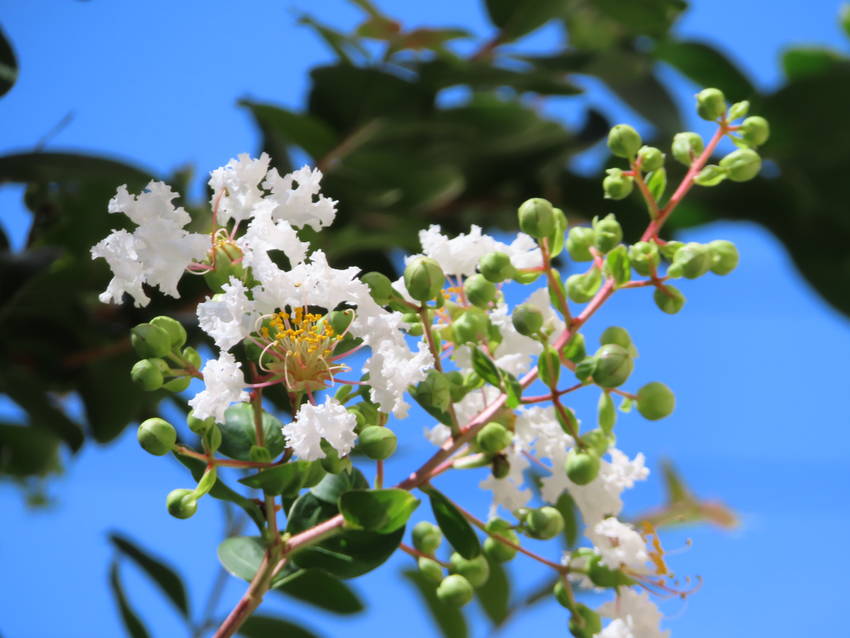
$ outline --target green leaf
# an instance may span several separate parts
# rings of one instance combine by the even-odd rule
[[[626,246],[621,243],[607,254],[605,260],[605,272],[612,277],[617,285],[620,286],[628,282],[631,278],[631,267]]]
[[[253,475],[240,479],[239,482],[250,487],[261,489],[272,495],[280,495],[295,496],[302,488],[314,485],[325,473],[319,461],[310,461],[298,460],[285,463],[259,472]]]
[[[223,454],[232,458],[246,461],[250,460],[250,447],[257,444],[253,408],[249,403],[240,403],[226,408],[224,423],[219,425],[222,435],[222,441],[219,451]],[[262,425],[265,441],[265,445],[273,459],[281,454],[285,446],[281,428],[283,423],[264,409],[262,417]]]
[[[18,67],[16,57],[10,43],[1,28],[0,30],[0,97],[8,92],[14,84],[17,78],[18,72]]]
[[[616,422],[617,414],[613,401],[609,393],[602,391],[597,406],[597,423],[601,429],[610,434]]]
[[[245,638],[318,638],[316,634],[302,627],[285,620],[273,617],[255,614],[245,620],[239,629],[237,633]]]
[[[519,93],[529,92],[542,95],[554,95],[559,96],[576,95],[582,93],[582,89],[564,78],[563,74],[534,69],[514,70],[492,65],[488,62],[467,60],[459,58],[441,58],[427,62],[420,67],[421,82],[425,85],[437,90],[452,86],[460,85],[474,89],[493,89],[508,87]]]
[[[276,143],[271,147],[293,145],[297,146],[305,151],[316,161],[332,150],[338,141],[336,133],[322,121],[307,114],[296,113],[273,105],[260,103],[247,100],[240,100],[239,105],[248,108],[251,112],[267,140],[272,137]]]
[[[456,551],[465,558],[470,559],[474,558],[480,554],[481,549],[478,537],[466,519],[450,501],[441,492],[429,487],[426,492],[429,496],[431,507],[436,521],[448,541]]]
[[[17,424],[0,423],[0,474],[19,477],[30,476],[43,476],[61,469],[59,457],[59,440],[51,432],[35,426],[25,426]]]
[[[259,537],[230,537],[221,542],[217,549],[217,556],[222,566],[231,574],[237,577],[250,582],[255,575],[265,555],[266,549],[264,541]]]
[[[503,41],[509,41],[517,39],[534,31],[550,20],[563,15],[567,10],[569,2],[562,0],[537,0],[533,2],[519,2],[515,0],[485,0],[485,5],[491,22],[500,29],[499,38]]]
[[[122,620],[131,638],[148,638],[149,634],[145,626],[127,600],[120,578],[118,562],[113,560],[110,569],[110,582],[113,594],[118,605]]]
[[[501,376],[497,367],[493,361],[476,347],[472,348],[472,363],[474,371],[486,382],[496,387],[500,387],[501,383]]]
[[[356,529],[360,529],[385,534],[392,532],[405,525],[411,514],[418,506],[420,501],[407,491],[402,489],[392,488],[388,489],[362,490],[353,490],[343,493],[339,500],[339,509],[345,519],[347,526]]]
[[[559,497],[555,505],[556,509],[560,512],[564,520],[564,528],[563,532],[566,542],[568,548],[574,547],[578,540],[579,527],[578,520],[578,511],[575,503],[568,492],[564,491]]]
[[[318,545],[310,546],[295,553],[293,559],[299,567],[322,569],[339,578],[356,578],[380,566],[395,552],[404,535],[404,526],[391,533],[383,534],[358,530],[350,530],[344,531]]]
[[[450,384],[445,374],[439,371],[431,369],[426,378],[410,390],[411,395],[417,403],[433,417],[446,425],[452,425],[452,420],[448,410],[451,401]]]
[[[842,61],[847,60],[842,55],[833,50],[821,47],[795,47],[785,51],[782,56],[782,64],[785,74],[791,82],[812,75],[817,75],[828,72]]]
[[[112,543],[119,551],[132,560],[155,582],[178,609],[184,617],[189,618],[189,607],[185,589],[182,580],[174,570],[165,564],[149,555],[125,537],[117,533],[110,533],[109,538]]]
[[[338,474],[327,474],[316,486],[311,489],[311,493],[317,498],[336,507],[342,494],[350,490],[359,489],[369,489],[369,483],[363,475],[361,471],[356,468],[353,468],[349,471],[342,472]]]
[[[33,425],[51,431],[63,440],[74,453],[82,446],[84,439],[82,428],[67,416],[64,411],[55,405],[53,401],[43,389],[37,378],[23,374],[15,374],[13,370],[7,369],[5,374],[0,379],[0,393],[4,393],[21,407],[28,412]]]
[[[462,611],[441,601],[437,598],[434,583],[427,578],[419,570],[407,570],[403,572],[404,577],[414,585],[424,600],[430,612],[431,617],[445,638],[467,638],[468,634],[467,625]]]
[[[660,204],[666,189],[667,181],[666,171],[663,167],[650,173],[647,177],[647,186],[656,203]]]
[[[708,164],[694,177],[694,183],[701,186],[708,187],[714,186],[719,184],[727,178],[727,171],[718,165]]]
[[[299,18],[299,24],[307,26],[313,29],[337,55],[341,60],[348,64],[352,63],[351,54],[358,54],[364,57],[368,55],[367,51],[357,39],[350,37],[331,28],[307,15],[304,15]]]
[[[27,182],[51,182],[85,180],[104,180],[115,184],[128,183],[128,189],[140,189],[152,179],[151,175],[133,166],[105,158],[82,154],[37,152],[7,155],[0,158],[0,181]]]
[[[510,582],[502,564],[488,560],[490,570],[489,577],[486,582],[475,590],[478,601],[490,621],[497,627],[507,619],[510,613]]]
[[[737,102],[757,95],[757,91],[745,74],[722,53],[710,45],[700,42],[667,40],[657,43],[654,52],[656,58],[669,64],[701,87],[712,87],[720,89],[730,101]]]
[[[523,389],[521,385],[514,375],[504,370],[500,370],[505,385],[506,399],[506,406],[509,408],[514,409],[520,406]]]
[[[668,31],[681,13],[687,8],[688,4],[683,0],[630,0],[626,2],[619,0],[596,0],[593,4],[596,10],[605,16],[615,21],[633,33],[661,37]]]
[[[301,569],[286,577],[285,581],[276,586],[274,590],[303,602],[310,604],[330,612],[345,615],[358,613],[364,609],[363,603],[351,588],[340,580],[321,570],[315,569],[305,570]]]

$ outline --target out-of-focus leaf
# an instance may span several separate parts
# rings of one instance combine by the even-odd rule
[[[466,638],[469,634],[465,618],[461,610],[442,602],[437,598],[434,583],[428,579],[420,572],[416,570],[407,570],[402,573],[417,589],[428,607],[431,617],[444,638]]]
[[[0,423],[0,474],[4,474],[18,477],[39,475],[43,476],[60,468],[58,452],[59,441],[54,434],[42,428],[5,423]]]
[[[485,4],[491,22],[500,30],[499,34],[500,40],[505,41],[515,40],[533,31],[542,26],[551,19],[561,16],[565,13],[568,3],[564,0],[537,0],[533,2],[519,2],[515,0],[485,0]]]
[[[795,47],[785,51],[782,55],[782,65],[787,78],[791,81],[798,80],[810,75],[815,75],[827,72],[832,68],[842,62],[846,62],[847,58],[833,50],[821,47]]]
[[[316,634],[298,625],[296,625],[286,620],[268,616],[255,614],[248,618],[239,629],[237,634],[246,638],[319,638]]]
[[[318,461],[291,461],[259,472],[239,480],[242,484],[259,489],[264,489],[268,494],[278,495],[282,494],[296,496],[302,487],[309,487],[313,485],[312,481],[318,481],[323,477],[324,471]]]
[[[328,474],[315,486],[311,489],[311,493],[317,498],[336,507],[342,494],[350,490],[357,489],[368,489],[369,483],[358,468],[353,468],[349,471],[342,472],[338,474]]]
[[[494,625],[498,627],[508,618],[510,601],[510,583],[504,568],[502,564],[489,560],[490,574],[486,582],[475,590],[478,601],[487,616]]]
[[[0,157],[0,182],[47,182],[81,180],[107,180],[115,185],[113,190],[123,183],[127,183],[129,188],[138,188],[147,184],[151,178],[149,174],[135,167],[110,159],[88,155],[64,153],[22,153]]]
[[[307,152],[315,160],[321,158],[332,149],[337,142],[337,135],[323,121],[306,114],[296,113],[273,105],[260,103],[242,99],[239,104],[249,109],[267,140],[266,145],[274,147],[280,146],[295,145]],[[275,142],[269,142],[270,137]]]
[[[230,574],[247,581],[251,581],[257,572],[262,562],[266,549],[263,540],[258,537],[230,537],[221,542],[217,549],[217,555],[221,564]]]
[[[0,28],[0,97],[8,92],[14,84],[17,78],[18,70],[17,61],[13,49],[4,32]]]
[[[114,561],[110,568],[110,583],[114,597],[118,605],[120,614],[125,627],[132,638],[148,638],[149,634],[145,626],[127,600],[120,578],[118,562]]]
[[[352,589],[342,581],[321,570],[312,569],[308,570],[299,570],[288,576],[285,581],[275,587],[276,591],[330,612],[346,615],[358,613],[364,609],[363,603]]]
[[[703,42],[665,40],[657,43],[654,52],[655,57],[671,65],[701,87],[713,87],[721,90],[730,102],[753,98],[758,92],[747,77],[739,68],[717,49]]]
[[[567,491],[564,491],[559,497],[555,505],[556,509],[560,512],[564,520],[564,528],[563,533],[568,548],[574,547],[578,540],[579,531],[578,516],[578,511],[575,503]]]
[[[562,74],[539,70],[521,71],[494,66],[488,62],[470,61],[457,58],[453,59],[437,59],[423,65],[420,69],[422,81],[437,90],[454,85],[464,85],[473,88],[491,88],[506,87],[521,92],[531,92],[544,95],[575,95],[583,92],[580,88],[564,79]]]
[[[339,499],[339,507],[348,527],[370,531],[382,534],[388,534],[404,526],[412,513],[418,506],[420,501],[407,491],[396,488],[361,490],[350,490],[341,495]]]
[[[441,52],[445,43],[458,39],[466,39],[472,37],[471,33],[464,29],[442,29],[418,28],[413,30],[403,33],[392,39],[389,51],[394,52],[404,50],[415,50],[428,49]]]
[[[359,55],[364,57],[368,55],[367,51],[357,39],[348,36],[319,22],[307,15],[303,15],[299,20],[299,23],[313,29],[316,33],[336,54],[342,61],[348,64],[352,63],[352,54]]]
[[[480,543],[478,537],[466,519],[451,502],[442,493],[430,487],[426,492],[429,496],[433,514],[438,525],[449,542],[456,551],[467,559],[472,559],[479,555],[481,551]]]
[[[115,356],[93,360],[80,369],[78,380],[79,392],[84,404],[87,418],[93,437],[99,442],[105,443],[117,437],[129,423],[137,417],[146,398],[130,380],[129,371],[136,359],[133,353],[128,352]],[[109,393],[102,391],[108,387]]]
[[[109,537],[113,545],[123,554],[135,562],[162,590],[178,609],[184,617],[189,617],[188,601],[183,583],[178,574],[168,566],[148,554],[124,536],[112,532]]]
[[[592,4],[596,10],[621,24],[632,33],[660,37],[666,34],[678,17],[687,8],[688,3],[683,0],[630,0],[626,3],[619,0],[597,0]]]

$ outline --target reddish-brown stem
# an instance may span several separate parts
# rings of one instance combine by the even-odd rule
[[[384,464],[383,460],[378,459],[376,462],[376,467],[375,488],[380,490],[383,486],[384,474]]]
[[[277,466],[281,462],[257,462],[214,458],[181,445],[177,445],[173,448],[175,453],[204,461],[207,465],[211,465],[242,468],[268,468]]]
[[[543,267],[547,276],[548,286],[550,291],[554,291],[559,311],[568,323],[571,318],[571,314],[564,293],[563,287],[560,282],[552,272],[551,263],[551,257],[548,242],[548,238],[544,238],[541,245],[541,251],[543,258]]]
[[[414,548],[409,546],[404,543],[400,543],[398,548],[415,558],[427,558],[446,568],[450,567],[449,563],[440,560],[434,556],[426,554]]]
[[[640,169],[640,160],[636,160],[631,163],[634,181],[638,188],[643,198],[650,213],[650,218],[654,220],[658,218],[659,214],[658,204],[654,197],[651,193],[644,179]]]
[[[522,403],[539,403],[553,400],[553,396],[561,396],[575,391],[587,385],[586,383],[582,382],[562,390],[558,390],[549,394],[527,397],[522,399]]]

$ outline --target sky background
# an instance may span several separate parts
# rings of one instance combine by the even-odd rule
[[[668,628],[679,637],[832,635],[846,623],[842,591],[850,560],[841,540],[850,522],[846,495],[850,482],[850,420],[845,409],[850,336],[847,320],[830,309],[802,280],[780,244],[758,226],[724,223],[692,230],[682,239],[700,241],[722,238],[736,241],[742,256],[740,268],[726,278],[710,276],[682,285],[689,302],[674,318],[657,311],[647,290],[626,291],[614,297],[587,328],[590,342],[609,324],[625,324],[641,352],[629,389],[651,380],[664,380],[677,392],[676,414],[662,422],[647,422],[635,414],[621,416],[617,446],[631,454],[644,451],[653,470],[661,458],[672,456],[698,495],[724,500],[740,514],[743,525],[732,533],[699,526],[665,534],[665,547],[684,549],[670,559],[679,576],[703,577],[702,589],[686,601],[661,601]],[[258,146],[257,132],[236,101],[243,96],[297,108],[304,102],[310,68],[334,58],[309,30],[296,24],[298,11],[308,9],[319,19],[346,29],[362,16],[345,2],[95,1],[0,2],[0,20],[19,57],[20,82],[0,102],[0,153],[30,150],[70,113],[70,123],[48,139],[45,149],[81,151],[118,157],[163,175],[190,163],[196,170],[196,194],[208,171]],[[177,463],[143,454],[130,427],[119,440],[105,447],[88,445],[48,487],[55,504],[46,510],[28,510],[18,490],[0,483],[0,636],[11,638],[119,636],[123,630],[107,583],[109,530],[119,530],[174,565],[185,578],[195,614],[199,612],[218,569],[214,550],[224,531],[218,504],[205,498],[196,517],[180,522],[165,513],[164,494],[188,483]],[[781,83],[778,55],[788,44],[827,44],[846,51],[849,45],[836,26],[837,2],[697,0],[675,29],[680,36],[714,42],[748,72],[758,86],[769,89]],[[400,553],[379,570],[352,583],[369,607],[355,617],[333,617],[270,593],[261,611],[282,613],[326,636],[390,636],[402,629],[407,638],[437,636],[422,605],[396,574],[413,563]],[[479,1],[384,2],[377,3],[408,25],[459,25],[483,35],[491,32]],[[155,636],[183,636],[177,614],[130,564],[122,568],[130,599]],[[647,126],[596,83],[585,80],[586,98],[551,101],[551,114],[572,122],[592,103],[616,119]],[[550,600],[508,624],[500,636],[565,635],[566,612]],[[402,450],[388,467],[388,482],[395,482],[430,453],[420,434],[425,421],[416,413],[398,427]],[[19,247],[23,244],[28,216],[20,203],[21,188],[0,186],[0,221]],[[489,496],[474,487],[484,474],[466,471],[435,482],[485,517]],[[663,498],[657,472],[626,496],[627,512],[637,513]],[[542,574],[533,563],[517,559],[511,566],[519,592],[528,591]],[[223,615],[240,596],[246,584],[230,578],[220,610]],[[526,50],[545,50],[559,35],[548,28],[530,38]],[[666,69],[682,104],[690,104],[694,88]],[[596,397],[590,391],[578,401],[579,414],[591,419]],[[475,636],[488,635],[479,610],[470,604]],[[0,414],[14,418],[14,409],[4,402]],[[414,514],[412,522],[427,517],[427,505]]]

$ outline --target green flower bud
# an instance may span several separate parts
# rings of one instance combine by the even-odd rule
[[[564,357],[576,363],[577,363],[586,357],[586,349],[584,335],[580,333],[573,333],[573,334],[564,346],[561,352]]]
[[[473,307],[468,309],[457,319],[452,322],[452,331],[455,343],[460,344],[480,341],[487,337],[489,326],[489,320],[486,314],[482,310]]]
[[[333,310],[326,315],[323,321],[330,325],[336,335],[341,335],[347,330],[354,317],[354,313],[345,311]]]
[[[675,159],[686,166],[690,166],[693,161],[704,149],[704,143],[701,137],[696,132],[683,132],[675,134],[672,145],[672,154]]]
[[[494,422],[488,422],[476,435],[476,443],[480,450],[489,454],[494,454],[506,448],[511,442],[513,437],[510,431],[501,424]]]
[[[507,477],[510,472],[510,463],[507,457],[502,454],[497,454],[491,461],[491,470],[492,476],[496,479],[503,479]]]
[[[765,143],[769,138],[770,132],[769,125],[766,119],[760,116],[752,116],[745,119],[741,124],[741,132],[744,142],[751,147],[758,147]]]
[[[487,280],[496,283],[500,283],[512,277],[515,273],[515,269],[509,256],[505,253],[496,251],[489,253],[483,257],[479,263],[479,271]]]
[[[194,515],[197,510],[197,499],[194,497],[193,490],[181,488],[173,490],[167,495],[166,502],[167,508],[169,513],[176,518],[185,519],[189,518]]]
[[[341,458],[337,450],[326,440],[322,438],[320,446],[325,455],[320,460],[320,464],[325,471],[331,474],[338,474],[351,468],[351,461],[347,456]]]
[[[610,388],[617,387],[627,380],[633,369],[633,361],[626,349],[616,344],[606,344],[599,348],[595,354],[596,364],[592,375],[594,382],[603,387]]]
[[[645,276],[650,276],[652,268],[657,268],[660,263],[660,256],[657,244],[654,242],[641,241],[636,243],[629,248],[629,258],[631,265],[638,274]]]
[[[159,327],[149,323],[142,323],[131,329],[131,342],[134,349],[139,356],[145,358],[154,358],[167,356],[171,351],[171,338],[168,332]]]
[[[652,172],[664,166],[665,158],[665,154],[659,149],[655,147],[643,146],[638,153],[638,159],[640,162],[640,169],[644,172]]]
[[[175,444],[177,436],[175,428],[168,422],[160,418],[156,417],[147,419],[140,424],[137,433],[137,437],[140,444],[143,449],[153,455],[158,456],[164,455],[171,451]]]
[[[491,560],[498,563],[503,563],[511,560],[517,555],[517,550],[490,536],[484,539],[483,548],[484,553]],[[487,531],[496,534],[505,539],[517,545],[520,543],[520,539],[508,522],[501,519],[494,519],[486,524]]]
[[[580,226],[574,227],[569,230],[566,242],[566,248],[571,258],[575,261],[590,261],[594,258],[589,249],[594,245],[595,234],[592,228]]]
[[[438,599],[444,603],[454,607],[462,607],[471,601],[473,594],[473,589],[470,583],[462,576],[458,574],[453,574],[446,577],[439,585],[436,592]]]
[[[547,200],[540,198],[533,198],[526,201],[519,207],[518,212],[519,227],[521,231],[537,239],[541,239],[550,236],[555,228],[555,216],[552,204]]]
[[[603,456],[607,451],[609,447],[615,443],[615,437],[611,433],[600,427],[586,432],[581,438],[589,452],[599,457]]]
[[[474,558],[470,559],[466,559],[455,551],[450,558],[450,572],[463,576],[475,589],[485,584],[489,577],[490,573],[489,564],[485,556],[481,554]]]
[[[610,587],[629,586],[634,584],[634,580],[619,570],[613,570],[601,564],[601,555],[592,555],[588,561],[587,566],[587,575],[594,585],[601,587]]]
[[[412,531],[412,540],[415,548],[422,553],[430,555],[434,553],[439,547],[442,542],[442,532],[439,527],[427,521],[420,521],[414,527]]]
[[[663,258],[669,261],[671,261],[675,258],[675,254],[684,246],[684,243],[679,241],[669,241],[659,248],[660,253]]]
[[[466,297],[470,303],[481,308],[487,308],[497,295],[498,290],[495,284],[490,281],[481,274],[475,274],[468,278],[464,284],[464,290]]]
[[[563,516],[556,508],[549,506],[545,506],[541,508],[529,510],[523,520],[524,525],[528,535],[534,538],[544,540],[550,539],[556,536],[563,530],[564,524]]]
[[[570,619],[568,627],[571,634],[576,638],[591,638],[602,631],[601,620],[598,614],[584,604],[577,603]]]
[[[435,299],[440,295],[445,281],[445,276],[439,264],[433,259],[426,257],[419,257],[412,260],[405,269],[403,279],[408,292],[413,299],[423,302]]]
[[[182,376],[173,379],[163,384],[162,388],[171,392],[178,393],[187,389],[191,382],[191,377],[187,376]]]
[[[729,179],[736,182],[744,182],[752,179],[759,173],[761,166],[761,159],[757,152],[750,149],[737,149],[721,159],[719,165],[726,170]]]
[[[622,227],[612,213],[602,218],[594,218],[593,223],[595,246],[603,253],[607,253],[620,243],[623,237]]]
[[[578,380],[583,382],[588,380],[592,375],[596,365],[596,359],[593,357],[586,357],[576,363],[575,374]]]
[[[206,419],[200,419],[195,416],[193,412],[190,412],[187,417],[187,425],[191,431],[199,435],[204,433],[214,425],[214,417],[209,417]]]
[[[529,337],[534,337],[541,331],[543,324],[543,316],[541,311],[531,304],[525,303],[515,307],[512,314],[512,322],[515,329],[522,335]]]
[[[593,481],[597,476],[600,468],[600,460],[598,455],[588,450],[582,451],[578,451],[574,447],[568,454],[565,463],[565,470],[568,477],[572,482],[578,485],[586,485]]]
[[[187,363],[193,367],[198,370],[201,368],[202,360],[200,355],[197,350],[191,347],[187,347],[182,350],[181,356]]]
[[[599,268],[593,267],[588,273],[571,275],[566,282],[566,288],[569,298],[576,303],[585,303],[591,300],[598,290],[601,284],[601,274]]]
[[[637,407],[642,416],[649,420],[658,420],[668,416],[672,413],[675,407],[675,396],[669,387],[663,383],[659,382],[650,382],[639,389],[637,396]]]
[[[558,579],[555,584],[553,588],[553,594],[558,602],[560,604],[565,608],[570,609],[570,601],[562,580]]]
[[[733,121],[746,116],[748,114],[750,105],[749,101],[743,100],[732,104],[729,110],[728,117],[728,121]]]
[[[723,117],[726,113],[726,103],[724,94],[719,89],[713,88],[708,88],[699,92],[696,96],[698,115],[703,119],[710,121],[716,121]]]
[[[242,253],[238,246],[232,243],[224,243],[216,246],[211,263],[213,269],[205,272],[204,278],[207,284],[212,291],[218,293],[223,292],[223,285],[229,282],[231,276],[241,281],[244,277],[245,271],[241,263]]]
[[[538,364],[539,377],[542,382],[551,388],[557,387],[561,366],[560,357],[557,351],[553,347],[546,345],[538,358]]]
[[[607,142],[608,147],[612,154],[618,157],[630,159],[634,158],[642,144],[641,135],[632,127],[625,124],[618,124],[610,130]]]
[[[617,168],[611,168],[606,170],[607,175],[603,180],[603,186],[604,196],[606,199],[621,200],[625,198],[632,192],[634,185],[633,177],[624,175],[622,170]]]
[[[364,274],[360,277],[361,281],[367,285],[373,299],[378,305],[385,306],[398,294],[393,288],[390,280],[387,276],[379,272],[373,271]]]
[[[632,348],[632,340],[627,330],[621,327],[615,326],[609,326],[600,336],[600,345],[615,344],[620,346],[628,351],[631,346]]]
[[[179,321],[167,316],[156,316],[149,323],[165,331],[169,336],[171,345],[171,349],[177,350],[185,344],[187,339],[187,334],[185,329]]]
[[[375,460],[383,460],[388,458],[396,451],[397,445],[397,437],[391,429],[381,426],[367,426],[360,432],[358,448],[368,457]]]
[[[716,186],[725,180],[729,176],[726,170],[717,165],[708,164],[695,176],[693,180],[695,184],[702,186],[709,187]]]
[[[707,273],[712,264],[712,258],[708,247],[698,243],[693,242],[689,242],[679,250],[675,254],[672,264],[666,273],[672,277],[678,277],[683,276],[689,279],[695,279]]]
[[[435,584],[439,584],[443,578],[443,570],[442,566],[432,559],[425,557],[419,557],[418,562],[418,567],[423,576]]]
[[[668,285],[656,287],[653,297],[656,304],[662,311],[668,314],[675,314],[679,312],[685,303],[685,296],[675,287]]]
[[[739,254],[736,247],[732,242],[725,240],[714,240],[707,245],[711,256],[711,271],[719,275],[725,275],[729,273],[737,267],[739,260]]]
[[[164,364],[161,359],[143,359],[135,363],[131,370],[131,376],[132,380],[146,391],[154,391],[161,388],[164,380],[163,377],[162,364]]]

